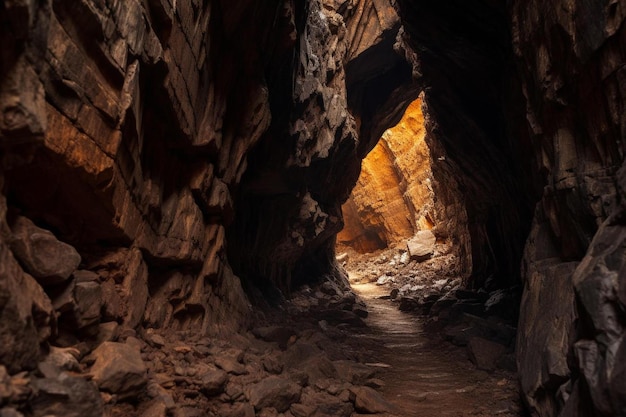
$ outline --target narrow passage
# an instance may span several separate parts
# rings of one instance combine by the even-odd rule
[[[368,329],[354,337],[351,343],[358,343],[370,365],[380,368],[378,376],[386,384],[380,389],[386,399],[398,408],[394,415],[427,417],[434,416],[521,416],[517,384],[511,373],[499,370],[491,374],[477,369],[467,358],[464,350],[442,340],[438,336],[425,332],[422,325],[423,319],[414,314],[400,311],[396,303],[380,298],[387,294],[384,288],[371,283],[353,284],[353,288],[367,305],[370,314],[366,320]]]

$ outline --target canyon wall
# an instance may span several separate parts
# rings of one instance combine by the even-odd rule
[[[70,346],[86,338],[95,340],[113,328],[165,327],[206,333],[229,332],[246,327],[252,307],[244,289],[272,287],[288,294],[294,283],[327,277],[345,283],[334,259],[334,235],[342,226],[341,206],[358,177],[361,157],[374,145],[357,141],[357,122],[347,109],[346,65],[380,43],[395,38],[399,25],[397,13],[388,2],[336,1],[211,2],[155,0],[146,2],[85,0],[77,2],[19,0],[0,4],[1,31],[0,92],[1,195],[0,200],[0,300],[0,362],[14,371],[35,366],[48,344]],[[364,73],[350,76],[356,84],[395,68],[382,61]]]
[[[624,415],[626,411],[626,369],[624,365],[626,342],[626,313],[624,258],[624,136],[626,132],[624,105],[626,94],[626,5],[620,1],[577,2],[572,1],[542,2],[515,2],[511,10],[513,46],[521,78],[530,138],[537,159],[535,169],[543,175],[544,188],[535,212],[531,233],[525,248],[522,270],[525,286],[518,337],[518,361],[524,393],[535,415],[556,416]]]
[[[518,136],[507,131],[520,116],[508,117],[515,109],[515,71],[511,61],[512,54],[505,7],[482,1],[471,5],[461,1],[432,4],[428,2],[399,0],[403,27],[400,42],[422,89],[428,114],[426,140],[434,156],[432,170],[435,181],[434,190],[446,208],[448,219],[466,219],[468,233],[462,245],[469,253],[461,258],[469,258],[468,265],[472,275],[469,284],[474,287],[492,289],[515,286],[519,278],[519,263],[532,212],[532,190],[525,164],[531,155],[518,140]],[[464,220],[455,227],[462,231]]]
[[[0,85],[2,168],[1,265],[0,292],[6,303],[0,316],[1,360],[14,370],[35,366],[39,343],[71,344],[76,337],[95,337],[112,322],[125,328],[164,326],[208,332],[232,331],[246,325],[250,305],[226,258],[226,229],[234,217],[231,189],[239,183],[246,166],[246,154],[267,130],[272,118],[265,72],[291,58],[296,35],[293,4],[276,1],[271,3],[239,2],[236,6],[217,2],[172,2],[158,1],[3,2],[0,13],[2,19]],[[49,270],[58,258],[65,261],[62,272]],[[253,17],[246,10],[257,10]]]
[[[524,397],[534,416],[605,416],[624,415],[624,328],[626,321],[624,300],[623,196],[624,78],[626,56],[625,7],[623,2],[515,1],[507,6],[482,1],[469,5],[459,1],[438,5],[423,1],[399,1],[405,42],[415,54],[406,53],[426,86],[425,97],[431,119],[431,148],[444,147],[449,161],[443,164],[434,161],[432,175],[457,179],[465,197],[474,263],[474,277],[486,287],[495,282],[514,284],[519,276],[524,286],[517,343],[517,359]]]
[[[626,7],[621,0],[584,1],[441,2],[398,0],[398,11],[386,0],[239,1],[103,0],[13,0],[0,3],[0,361],[11,373],[34,368],[49,344],[68,347],[84,340],[97,340],[113,328],[167,327],[204,333],[232,331],[246,326],[251,309],[248,296],[256,287],[279,298],[299,283],[322,279],[344,280],[334,260],[335,234],[343,227],[341,208],[358,178],[361,160],[423,90],[426,141],[431,153],[432,191],[445,214],[445,235],[455,235],[471,288],[523,288],[517,358],[524,396],[534,416],[606,416],[626,414],[624,232],[626,177],[623,161],[626,41]],[[417,227],[421,217],[416,213],[402,228]]]

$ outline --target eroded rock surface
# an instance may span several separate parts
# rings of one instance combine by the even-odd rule
[[[48,403],[56,395],[76,404],[95,396],[93,386],[45,367],[32,374],[53,348],[75,348],[78,363],[91,366],[89,354],[103,342],[122,341],[158,357],[161,348],[179,355],[178,363],[163,365],[160,383],[145,385],[151,404],[133,412],[167,416],[175,400],[163,388],[175,384],[177,401],[201,395],[202,380],[189,375],[182,361],[192,361],[192,346],[167,347],[168,339],[148,338],[155,347],[145,348],[142,333],[149,328],[217,335],[246,330],[252,319],[250,300],[278,305],[300,284],[326,280],[320,294],[343,294],[347,282],[334,257],[335,234],[343,227],[341,209],[358,177],[361,160],[421,92],[436,208],[447,220],[437,236],[454,242],[454,258],[463,274],[432,281],[443,290],[459,286],[453,297],[413,297],[416,282],[396,294],[407,308],[424,308],[440,317],[459,317],[488,333],[489,323],[474,319],[473,310],[515,307],[523,288],[517,356],[526,402],[536,416],[624,415],[623,390],[624,360],[623,185],[626,9],[621,1],[559,1],[465,2],[327,0],[251,2],[147,1],[14,1],[0,3],[0,362],[6,369],[11,391],[3,394],[3,414],[21,415],[34,386],[41,387],[41,414],[71,414]],[[221,372],[205,378],[205,392],[242,398],[246,361],[235,356],[202,370],[203,375],[220,369],[230,375],[223,386]],[[303,375],[291,375],[302,387],[302,404],[291,413],[307,413],[322,391],[335,397],[328,407],[346,415],[355,404],[342,390],[305,387]],[[322,308],[320,326],[363,325],[362,307],[334,308],[350,301],[342,296]],[[220,403],[219,415],[250,415],[251,406]],[[555,331],[530,326],[536,320],[555,320]],[[185,416],[199,415],[198,408],[187,403],[176,411]],[[477,334],[454,333],[451,338],[468,342]],[[281,364],[267,362],[267,372],[281,374]],[[410,227],[429,217],[413,211]],[[279,341],[285,350],[294,335],[285,332]],[[98,400],[84,415],[101,413]],[[67,392],[75,383],[79,398]],[[117,403],[111,393],[105,404]]]

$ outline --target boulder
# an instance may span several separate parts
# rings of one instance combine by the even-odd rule
[[[100,389],[114,394],[118,394],[120,398],[127,398],[138,394],[143,390],[147,382],[146,375],[146,367],[140,355],[139,351],[125,344],[113,342],[104,342],[93,352],[93,356],[96,360],[91,369],[93,377]]]
[[[67,280],[80,264],[81,258],[77,251],[71,246],[58,240],[50,231],[37,227],[28,219],[24,217],[18,217],[12,226],[13,238],[11,248],[16,257],[24,267],[40,284],[45,286],[58,284]]]
[[[243,375],[247,373],[245,366],[237,360],[237,357],[228,355],[220,356],[215,358],[215,364],[226,372],[231,374],[238,375]]]
[[[355,396],[354,405],[355,403],[355,408],[358,412],[370,414],[385,413],[390,413],[394,408],[392,404],[385,400],[383,396],[372,388],[366,387],[354,387],[350,389]]]
[[[222,404],[219,410],[218,415],[222,417],[255,417],[255,412],[254,408],[251,404],[247,403],[237,403],[232,405],[228,404]]]
[[[0,305],[3,305],[0,309],[0,364],[5,365],[10,373],[16,373],[24,369],[32,369],[36,366],[39,353],[39,344],[47,339],[51,335],[55,322],[51,301],[34,278],[23,272],[12,253],[0,237]]]
[[[333,362],[338,374],[339,379],[357,385],[361,385],[374,376],[375,370],[369,366],[349,360],[339,360]]]
[[[253,329],[252,332],[254,336],[262,340],[269,342],[274,342],[278,344],[281,349],[286,349],[289,340],[297,334],[292,328],[281,326],[267,326],[265,327],[258,327]]]
[[[416,233],[415,236],[407,241],[407,246],[410,259],[420,262],[430,258],[434,252],[436,240],[435,235],[429,230],[423,230]]]
[[[79,329],[99,322],[101,317],[102,297],[102,290],[100,284],[96,281],[77,281],[74,288],[74,298],[75,302],[73,316],[76,325]]]
[[[51,378],[35,379],[32,383],[34,390],[34,396],[29,402],[34,417],[54,416],[75,417],[102,417],[103,413],[103,406],[101,398],[97,388],[92,382],[87,381],[83,378],[70,376],[66,373],[62,373],[56,378]]]
[[[201,391],[207,396],[212,396],[217,395],[223,392],[226,384],[228,380],[228,374],[222,370],[218,369],[214,369],[216,370],[211,370],[205,373],[200,377],[201,383]]]
[[[279,412],[283,412],[289,409],[291,405],[299,401],[302,388],[297,384],[289,380],[275,376],[271,376],[255,384],[247,387],[246,396],[256,410],[260,410],[264,408],[274,408]]]
[[[468,354],[471,361],[480,369],[491,372],[495,370],[498,362],[504,354],[506,350],[506,347],[500,344],[478,337],[474,337],[469,340],[468,347]]]

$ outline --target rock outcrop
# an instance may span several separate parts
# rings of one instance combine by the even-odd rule
[[[618,381],[622,374],[617,359],[623,339],[624,305],[618,294],[622,286],[619,223],[623,212],[619,169],[623,162],[624,115],[620,110],[624,103],[625,9],[621,2],[605,1],[590,3],[567,1],[515,1],[506,6],[487,2],[438,4],[399,0],[407,54],[426,87],[425,100],[429,110],[431,150],[444,149],[448,161],[442,164],[435,160],[432,169],[434,178],[456,178],[464,197],[472,254],[473,285],[485,287],[515,285],[521,260],[524,292],[520,313],[517,360],[525,398],[534,416],[557,416],[622,415],[624,410]]]
[[[432,153],[441,155],[433,163],[434,188],[452,215],[466,211],[468,230],[465,247],[471,250],[472,285],[492,287],[516,285],[523,244],[532,221],[532,230],[524,254],[522,275],[526,288],[521,310],[519,359],[526,398],[535,414],[552,416],[560,410],[571,414],[584,403],[594,403],[586,413],[621,414],[617,381],[621,374],[612,358],[618,354],[623,334],[621,326],[608,323],[623,323],[619,281],[614,278],[620,266],[608,265],[605,258],[617,250],[601,236],[618,236],[616,223],[621,211],[617,171],[623,159],[620,145],[624,121],[619,111],[623,88],[620,76],[623,63],[623,7],[617,2],[605,2],[590,6],[566,1],[546,7],[542,2],[514,3],[508,8],[485,4],[470,7],[460,3],[449,6],[399,1],[407,54],[426,89],[425,100],[428,109],[427,136]],[[536,328],[539,319],[558,323],[557,330]],[[536,301],[557,292],[558,298],[544,306]],[[371,248],[385,243],[380,235],[372,234]],[[445,183],[453,184],[451,193],[440,186]],[[353,202],[347,208],[357,211]]]

